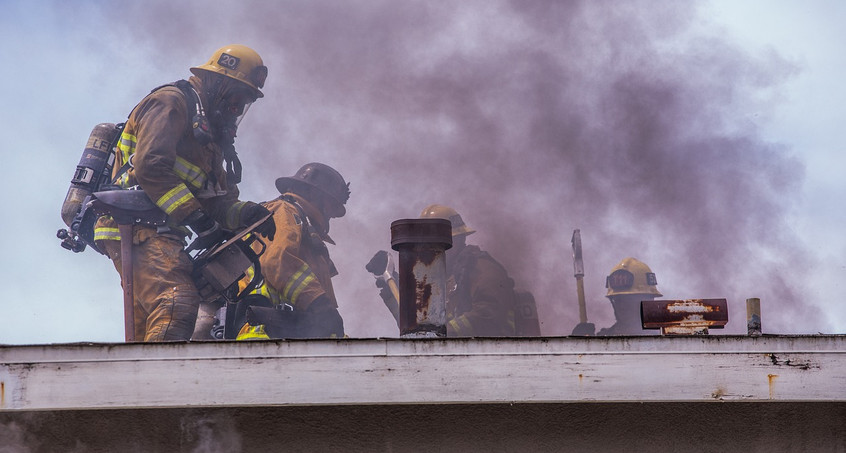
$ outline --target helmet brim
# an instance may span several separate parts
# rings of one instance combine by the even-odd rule
[[[248,87],[254,91],[256,99],[263,98],[264,96],[261,90],[256,86],[239,79],[229,74],[224,70],[215,68],[204,64],[203,66],[191,67],[190,70],[192,74],[199,77],[206,73],[218,74],[240,83]]]
[[[328,213],[333,217],[342,217],[346,214],[346,210],[344,204],[339,202],[337,199],[320,187],[305,181],[291,177],[280,177],[276,179],[275,185],[280,194],[284,194],[300,188],[310,188],[317,189],[320,193],[324,195],[326,199],[332,201],[332,212]]]
[[[456,229],[453,229],[452,234],[453,237],[462,236],[468,236],[476,232],[476,230],[470,228],[465,225],[464,225]]]
[[[605,297],[610,298],[615,296],[630,295],[638,295],[659,297],[663,297],[663,294],[656,290],[634,291],[608,291]]]

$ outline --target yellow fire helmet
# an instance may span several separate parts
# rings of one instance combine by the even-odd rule
[[[452,236],[469,235],[477,231],[475,231],[467,226],[458,212],[452,208],[443,205],[433,204],[424,209],[419,218],[440,218],[450,220],[452,227]]]
[[[610,274],[606,278],[607,297],[611,297],[616,295],[637,294],[652,295],[660,298],[662,295],[657,288],[657,280],[655,275],[646,264],[634,258],[629,257],[624,259],[612,269]]]
[[[268,72],[267,68],[258,53],[246,46],[235,44],[219,48],[205,64],[189,68],[193,74],[199,75],[199,71],[207,71],[220,74],[241,82],[255,90],[256,98],[260,98],[264,96],[260,90],[264,85]]]

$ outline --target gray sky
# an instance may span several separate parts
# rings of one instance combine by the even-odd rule
[[[846,308],[840,302],[846,274],[844,153],[840,130],[846,124],[843,43],[846,4],[837,1],[595,2],[525,1],[202,1],[169,2],[1,0],[0,36],[7,44],[2,79],[5,173],[0,183],[10,201],[4,223],[0,344],[123,341],[120,278],[108,259],[91,250],[76,255],[59,247],[60,208],[90,130],[98,123],[123,121],[133,106],[155,86],[189,76],[188,67],[205,62],[214,50],[231,42],[248,45],[259,51],[269,69],[264,98],[251,107],[235,142],[245,168],[242,198],[259,201],[276,197],[273,180],[315,160],[334,166],[352,183],[347,217],[334,221],[331,232],[338,245],[329,248],[341,273],[334,281],[349,335],[356,337],[396,336],[396,328],[363,266],[378,249],[389,249],[391,220],[416,217],[428,203],[452,204],[478,233],[469,238],[503,262],[519,285],[535,293],[545,335],[567,335],[578,320],[570,241],[573,228],[582,229],[589,319],[601,328],[613,324],[613,314],[604,294],[604,277],[619,260],[631,255],[651,265],[665,299],[727,297],[731,322],[723,333],[745,332],[745,298],[761,297],[765,333],[842,333],[846,328]]]

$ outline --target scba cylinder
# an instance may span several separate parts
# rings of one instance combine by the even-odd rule
[[[69,228],[79,212],[86,197],[95,191],[104,182],[110,178],[111,168],[114,163],[114,154],[111,149],[121,129],[112,123],[101,123],[94,127],[89,137],[83,153],[77,166],[61,210],[62,219]]]

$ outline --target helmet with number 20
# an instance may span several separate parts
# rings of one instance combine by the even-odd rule
[[[205,64],[189,68],[197,76],[201,70],[220,74],[243,83],[254,90],[256,99],[264,96],[260,90],[264,85],[268,72],[267,68],[258,53],[246,46],[234,44],[219,48]]]

